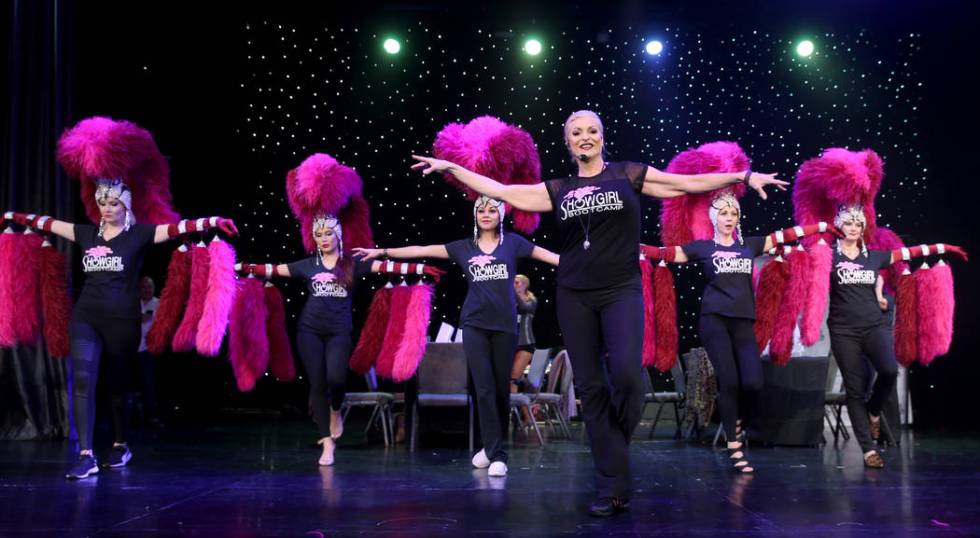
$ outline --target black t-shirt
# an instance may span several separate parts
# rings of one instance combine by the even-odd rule
[[[82,250],[82,269],[84,276],[84,283],[75,308],[77,312],[105,318],[141,319],[141,309],[139,297],[139,276],[146,249],[153,244],[156,226],[148,224],[135,224],[108,241],[98,236],[98,227],[85,224],[74,224],[75,241]]]
[[[708,282],[704,289],[701,306],[701,314],[717,314],[736,318],[755,319],[754,296],[752,282],[753,259],[764,251],[765,237],[746,237],[742,245],[737,241],[731,246],[723,246],[712,240],[698,240],[685,245],[681,248],[689,260],[703,263]]]
[[[872,328],[886,322],[878,303],[875,291],[876,281],[880,270],[890,266],[891,256],[890,251],[878,251],[872,250],[866,255],[860,254],[853,260],[841,253],[835,251],[831,270],[830,303],[828,322],[829,328],[839,331]]]
[[[452,260],[462,268],[467,276],[468,289],[461,312],[460,325],[489,330],[513,333],[517,334],[517,319],[514,280],[518,259],[529,257],[534,249],[534,245],[521,236],[511,233],[505,233],[502,242],[489,254],[485,253],[470,239],[457,240],[446,245],[447,252]]]
[[[639,254],[641,205],[639,195],[647,169],[647,165],[630,162],[610,162],[600,174],[590,177],[573,177],[550,180],[545,183],[554,208],[560,242],[560,263],[558,273],[558,284],[571,289],[588,290],[640,284]],[[586,235],[589,242],[589,248],[585,248]]]
[[[301,313],[298,325],[300,329],[320,334],[340,334],[349,333],[353,330],[352,311],[352,296],[356,285],[371,269],[372,261],[354,260],[352,266],[353,274],[350,286],[345,286],[337,279],[336,268],[326,269],[315,256],[288,264],[290,277],[306,279],[308,296]]]

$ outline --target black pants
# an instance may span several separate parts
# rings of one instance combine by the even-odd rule
[[[139,318],[129,319],[100,318],[76,312],[72,316],[69,328],[71,358],[73,362],[73,413],[81,450],[92,450],[95,420],[97,385],[101,360],[105,362],[102,366],[109,390],[115,442],[125,442],[125,435],[123,414],[130,370],[130,362],[134,361],[141,337],[141,326]]]
[[[309,379],[310,393],[314,416],[321,438],[330,436],[330,410],[339,411],[342,406],[346,390],[346,380],[351,350],[351,337],[349,333],[337,334],[318,334],[300,329],[297,333],[297,345],[300,357]]]
[[[504,449],[504,440],[507,436],[510,410],[510,375],[517,344],[517,334],[463,326],[463,346],[476,398],[476,405],[483,448],[490,461],[500,461],[506,463],[508,455]]]
[[[871,436],[868,415],[880,416],[883,405],[894,389],[898,372],[898,364],[894,352],[893,334],[891,328],[882,325],[877,327],[853,331],[840,331],[830,330],[831,345],[834,356],[842,375],[846,396],[846,403],[849,416],[855,436],[863,452],[867,452],[875,448],[874,441]],[[874,371],[877,375],[869,397],[867,393],[870,373],[866,366],[864,355],[869,360]]]
[[[557,310],[559,322],[572,366],[576,390],[581,399],[583,417],[589,436],[594,463],[597,492],[600,497],[630,498],[632,490],[629,447],[633,432],[640,421],[644,399],[641,375],[644,312],[642,290],[639,283],[621,288],[581,291],[557,287]],[[603,349],[609,354],[604,358]]]
[[[761,362],[754,332],[754,321],[750,319],[736,318],[713,314],[707,314],[700,317],[700,338],[715,372],[719,390],[718,395],[719,411],[728,442],[733,442],[736,438],[736,422],[740,417],[750,424],[757,416],[763,381]]]

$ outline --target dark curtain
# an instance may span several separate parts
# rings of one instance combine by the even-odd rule
[[[2,51],[5,61],[6,79],[2,90],[6,112],[0,115],[0,209],[45,214],[67,220],[74,218],[77,195],[54,159],[56,142],[71,114],[71,51],[69,27],[73,12],[72,0],[11,0],[3,16]],[[48,356],[43,343],[36,346],[23,346],[13,349],[0,349],[0,439],[11,440],[62,438],[69,434],[69,408],[68,359]],[[57,246],[71,258],[70,245],[60,239]]]

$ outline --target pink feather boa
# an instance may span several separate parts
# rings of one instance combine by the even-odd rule
[[[779,312],[785,290],[789,277],[789,273],[786,261],[779,257],[766,262],[760,272],[759,281],[757,285],[756,310],[756,321],[754,326],[757,345],[760,352],[767,346],[772,338],[777,316]]]
[[[43,320],[43,332],[49,355],[56,357],[67,357],[70,352],[68,332],[71,312],[71,300],[68,290],[68,264],[66,256],[49,243],[46,242],[41,252],[41,296]]]
[[[895,352],[897,359],[902,366],[907,367],[914,363],[919,354],[918,340],[918,324],[917,315],[918,307],[917,286],[915,277],[910,273],[901,275],[898,283],[896,301],[896,315],[894,337]]]
[[[392,288],[385,287],[376,291],[369,308],[368,315],[360,334],[358,342],[351,356],[349,363],[350,368],[357,373],[362,375],[368,372],[375,363],[383,343],[390,315]]]
[[[255,278],[244,278],[239,281],[240,288],[237,293],[231,315],[229,335],[229,358],[239,391],[246,392],[253,389],[257,380],[265,371],[269,362],[269,342],[266,332],[266,319],[268,314],[262,282]]]
[[[928,365],[935,359],[948,351],[952,336],[952,322],[954,307],[953,285],[952,276],[948,265],[942,263],[930,268],[923,267],[914,274],[916,280],[918,301],[917,318],[918,326],[919,362],[924,365]]]
[[[656,338],[654,366],[660,371],[665,372],[670,370],[676,364],[678,351],[678,335],[675,292],[673,275],[669,267],[661,263],[654,268],[654,290],[655,334]]]
[[[196,348],[201,355],[214,357],[218,355],[229,321],[229,317],[234,301],[236,291],[235,252],[227,242],[216,238],[208,247],[210,259],[206,294],[196,336]]]
[[[393,362],[391,378],[398,383],[410,379],[415,373],[426,348],[427,333],[431,311],[431,301],[435,286],[428,284],[417,284],[410,286],[410,294],[407,304],[405,325]]]
[[[41,333],[40,310],[40,280],[42,237],[32,232],[15,235],[15,246],[14,255],[20,269],[17,274],[16,285],[13,289],[12,301],[17,305],[16,314],[13,318],[13,326],[16,343],[26,345],[35,345]]]
[[[378,354],[376,364],[376,374],[392,380],[394,374],[395,358],[398,354],[398,348],[405,333],[410,299],[412,294],[409,286],[397,285],[392,290],[389,311],[390,315],[381,348]]]
[[[173,338],[172,349],[176,352],[189,352],[195,348],[197,330],[202,314],[207,293],[210,259],[208,248],[199,244],[192,248],[191,255],[191,280],[188,303],[184,316]]]
[[[801,342],[806,346],[812,346],[819,340],[821,327],[826,313],[829,300],[829,291],[833,253],[830,247],[824,242],[817,242],[809,249],[810,265],[810,281],[806,287],[805,303],[802,310],[802,316],[800,323]]]
[[[191,252],[185,244],[174,251],[169,262],[165,286],[162,291],[158,308],[147,336],[147,347],[149,352],[156,355],[164,352],[170,344],[179,325],[189,297],[191,276]]]
[[[809,254],[801,250],[795,250],[786,257],[786,262],[789,277],[782,299],[782,307],[777,314],[770,343],[770,357],[775,364],[784,365],[788,363],[791,357],[794,341],[793,336],[797,321],[805,303],[808,289],[811,285],[810,279],[811,265]]]
[[[284,302],[280,291],[268,281],[264,284],[264,295],[267,312],[266,328],[269,350],[269,366],[274,377],[280,381],[291,381],[296,377],[295,364],[286,325],[286,315]]]
[[[0,234],[0,347],[14,347],[16,343],[16,334],[14,326],[16,314],[18,306],[14,299],[16,294],[17,278],[19,271],[19,261],[17,257],[17,235],[12,229],[8,228]]]
[[[647,368],[653,366],[656,361],[656,325],[655,302],[654,279],[654,268],[649,260],[644,259],[640,261],[644,307],[644,328],[642,352],[642,367]]]

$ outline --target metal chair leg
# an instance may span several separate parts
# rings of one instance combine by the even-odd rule
[[[674,409],[675,419],[675,439],[681,439],[681,421],[678,402],[674,401],[672,404]]]
[[[379,416],[383,433],[384,442],[386,447],[391,445],[391,440],[389,436],[389,426],[387,418],[387,414],[386,409],[387,405],[383,405],[379,404],[380,410]]]
[[[536,420],[531,411],[529,406],[523,406],[527,408],[528,413],[531,426],[532,426],[541,446],[545,445],[544,439],[541,433]]]
[[[418,404],[416,403],[412,405],[412,409],[411,414],[412,422],[410,438],[410,452],[414,452],[417,450],[418,434]],[[472,429],[471,431],[471,440],[472,438]]]
[[[657,424],[658,424],[661,414],[663,410],[663,405],[661,402],[658,406],[657,414],[656,413],[648,435],[648,439],[652,439],[654,437]]]

